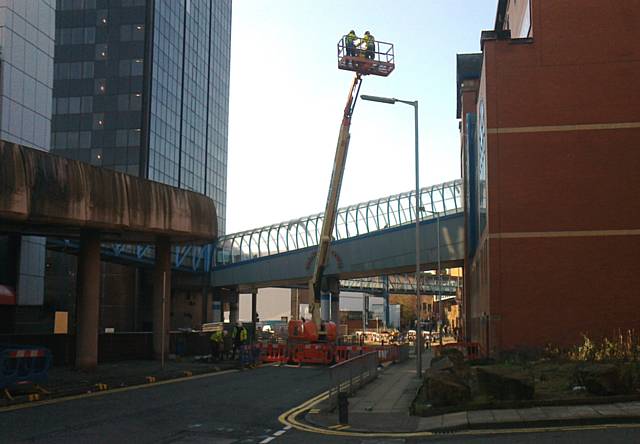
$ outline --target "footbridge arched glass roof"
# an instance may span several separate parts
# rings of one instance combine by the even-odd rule
[[[249,230],[220,237],[216,245],[215,265],[226,265],[291,251],[318,245],[324,214],[319,213],[310,216]],[[407,224],[415,223],[415,190],[341,208],[338,210],[333,235],[334,240],[345,239]],[[441,216],[457,213],[463,211],[463,204],[461,196],[462,180],[457,180],[423,188],[420,192],[421,211],[420,220],[434,219],[437,213]]]

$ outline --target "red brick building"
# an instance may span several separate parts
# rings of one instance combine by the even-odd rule
[[[465,189],[467,256],[465,260],[465,316],[467,336],[482,343],[490,352],[527,347],[540,347],[550,343],[567,346],[580,341],[582,332],[594,337],[612,336],[617,329],[640,331],[640,81],[640,0],[499,0],[495,29],[481,33],[482,54],[458,55],[458,116],[461,120],[462,165]]]

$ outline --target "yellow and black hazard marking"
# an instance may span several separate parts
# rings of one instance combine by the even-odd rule
[[[98,391],[104,391],[108,390],[108,385],[104,383],[98,383],[94,385],[95,390]]]
[[[127,387],[117,387],[107,391],[107,384],[100,384],[105,388],[98,390],[96,385],[96,390],[77,395],[71,395],[58,398],[40,400],[37,402],[16,404],[0,407],[0,413],[38,407],[41,406],[66,402],[100,396],[106,396],[118,393],[139,390],[149,389],[162,385],[175,384],[187,381],[215,377],[237,372],[235,368],[215,373],[207,373],[198,375],[167,380],[159,381],[154,384],[144,384]],[[8,392],[6,390],[5,396]]]
[[[154,376],[146,376],[145,379],[147,383],[155,383],[156,381],[156,377]]]
[[[183,371],[183,373],[182,373],[184,377],[188,377],[193,376],[193,372],[191,371]]]

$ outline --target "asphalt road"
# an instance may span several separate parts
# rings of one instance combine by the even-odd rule
[[[152,386],[145,388],[0,413],[0,443],[26,442],[67,443],[177,443],[257,443],[284,427],[278,421],[278,416],[285,410],[323,391],[327,381],[326,369],[311,368],[264,367],[254,370],[224,374],[177,383]]]
[[[286,430],[277,420],[280,414],[321,392],[327,381],[326,370],[321,368],[292,368],[264,367],[256,370],[223,374],[177,383],[147,386],[137,389],[10,411],[0,412],[0,443],[29,442],[64,443],[189,443],[229,444],[234,443],[376,443],[415,443],[419,442],[450,443],[533,443],[538,444],[563,442],[584,444],[603,443],[607,444],[640,442],[640,428],[620,428],[608,430],[586,430],[555,432],[468,436],[444,435],[419,439],[360,438],[340,437],[303,432],[293,429]]]

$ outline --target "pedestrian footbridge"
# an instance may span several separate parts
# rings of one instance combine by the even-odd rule
[[[406,192],[338,209],[329,259],[325,274],[345,280],[410,272],[415,271],[415,192]],[[221,237],[217,242],[211,275],[211,286],[274,286],[305,282],[311,275],[323,219],[322,213]],[[438,236],[440,241],[440,257],[443,268],[462,265],[464,242],[464,222],[460,179],[421,189],[420,240],[421,268],[436,269],[438,260]]]

